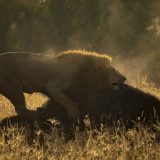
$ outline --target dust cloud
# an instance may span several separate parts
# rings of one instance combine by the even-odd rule
[[[110,3],[109,7],[109,11],[110,15],[107,20],[109,25],[109,34],[107,35],[106,44],[104,47],[104,50],[111,54],[113,58],[113,65],[130,79],[136,80],[143,76],[147,76],[149,81],[153,81],[159,85],[160,85],[160,67],[159,62],[160,58],[160,1],[156,0],[148,3],[150,4],[147,6],[147,0],[146,2],[146,6],[149,9],[148,12],[143,11],[143,7],[141,5],[140,1],[134,1],[130,9],[133,11],[128,10],[125,3],[119,0],[115,0]],[[137,28],[138,22],[140,26],[141,24],[141,28],[137,33]],[[138,13],[136,18],[136,8]],[[141,20],[138,16],[139,13]],[[144,14],[144,19],[142,15],[142,14]],[[135,7],[135,9],[132,8]]]

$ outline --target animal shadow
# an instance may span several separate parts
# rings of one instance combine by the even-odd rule
[[[33,140],[37,139],[37,134],[36,134],[38,130],[42,132],[40,133],[44,133],[39,136],[39,139],[40,143],[44,143],[44,134],[51,134],[54,128],[56,128],[58,131],[59,136],[63,135],[66,141],[71,140],[69,139],[74,138],[73,125],[73,121],[72,121],[68,118],[67,114],[63,108],[63,107],[56,105],[54,102],[50,101],[45,105],[44,105],[41,107],[37,108],[37,110],[28,112],[28,115],[18,115],[3,119],[0,123],[0,129],[4,131],[6,131],[10,128],[14,128],[18,129],[23,128],[23,129],[25,132],[26,137],[29,144],[32,144]],[[9,138],[11,136],[7,136],[5,137],[6,143]],[[52,106],[55,105],[54,107]]]

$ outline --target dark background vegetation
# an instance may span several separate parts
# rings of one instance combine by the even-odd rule
[[[160,80],[160,74],[159,76],[160,66],[159,62],[160,60],[160,0],[89,0],[0,0],[0,52],[17,51],[44,52],[51,50],[52,51],[58,52],[69,49],[83,49],[100,52],[107,53],[114,57],[115,57],[115,64],[127,71],[128,66],[137,73],[147,74],[150,79],[158,84]]]

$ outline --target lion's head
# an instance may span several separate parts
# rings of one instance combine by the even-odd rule
[[[105,87],[107,84],[107,87],[114,89],[114,90],[119,88],[118,86],[122,84],[123,84],[126,79],[122,74],[111,65],[111,57],[105,54],[100,54],[93,52],[84,51],[80,50],[70,50],[63,53],[62,56],[66,56],[71,57],[74,59],[72,60],[77,62],[75,63],[80,66],[79,69],[78,74],[80,74],[80,76],[85,76],[87,79],[87,81],[93,81],[93,78],[95,83],[94,85],[98,85],[100,87]]]
[[[78,70],[76,72],[72,78],[72,81],[70,82],[69,89],[66,88],[65,92],[67,96],[71,98],[74,102],[78,102],[79,106],[83,106],[83,108],[86,112],[90,108],[87,106],[92,106],[92,108],[96,108],[97,105],[95,101],[96,97],[97,97],[105,92],[106,98],[105,103],[110,102],[110,98],[115,92],[115,90],[119,90],[120,86],[124,84],[125,78],[125,77],[116,70],[111,64],[111,59],[110,57],[106,55],[83,51],[68,51],[63,54],[61,54],[61,58],[67,60],[65,59],[70,59],[71,64],[74,60],[74,64],[73,67],[77,67]]]

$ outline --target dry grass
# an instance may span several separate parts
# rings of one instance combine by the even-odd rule
[[[102,125],[101,131],[93,130],[86,130],[87,134],[76,132],[76,139],[65,143],[63,136],[58,137],[57,129],[53,126],[53,130],[51,134],[45,136],[46,141],[44,145],[40,146],[38,142],[38,139],[42,131],[36,130],[37,138],[32,145],[28,145],[25,135],[26,135],[24,128],[19,129],[15,127],[10,128],[5,131],[1,130],[0,133],[0,160],[6,160],[10,159],[15,160],[21,159],[28,160],[64,160],[99,160],[136,160],[134,159],[142,160],[160,160],[160,143],[157,137],[160,132],[160,127],[158,124],[156,132],[152,132],[149,128],[145,127],[138,123],[135,128],[126,131],[123,127],[116,127],[112,129],[108,127],[104,128]],[[15,114],[14,110],[9,101],[2,96],[0,96],[0,119]],[[138,87],[159,97],[160,97],[160,90],[147,83],[145,80],[138,82],[129,82],[133,85]],[[32,106],[33,109],[41,105],[47,98],[35,93],[34,95],[26,95],[27,103],[28,106]],[[10,140],[6,144],[4,137],[7,136],[11,136]],[[96,136],[93,136],[92,132],[96,132]]]

